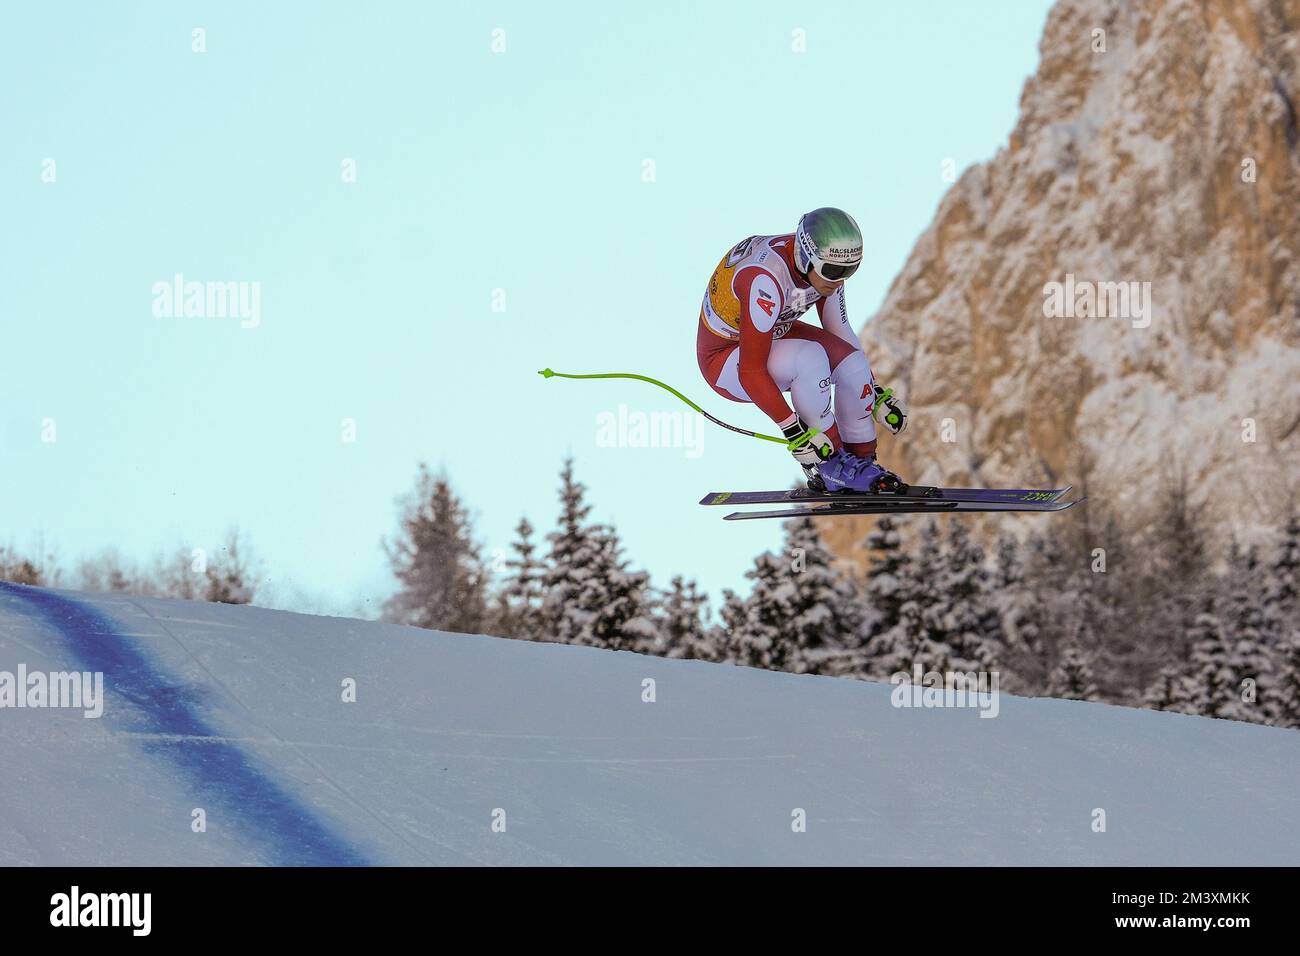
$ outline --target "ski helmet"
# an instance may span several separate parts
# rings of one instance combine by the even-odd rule
[[[862,261],[863,249],[862,235],[856,222],[849,214],[837,208],[822,207],[801,216],[795,232],[795,263],[803,274],[813,271],[828,281],[835,282],[846,279],[856,271]]]

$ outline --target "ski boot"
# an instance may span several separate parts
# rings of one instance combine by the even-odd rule
[[[898,476],[881,466],[874,455],[867,459],[861,458],[841,449],[829,459],[814,466],[821,488],[813,488],[811,476],[808,485],[815,490],[839,491],[871,494],[890,493],[896,494],[905,491],[907,487]]]

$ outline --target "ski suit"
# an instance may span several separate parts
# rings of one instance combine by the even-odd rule
[[[875,449],[874,380],[859,338],[849,323],[842,285],[825,298],[800,276],[793,263],[793,234],[749,237],[732,248],[713,271],[703,301],[697,335],[697,359],[701,372],[714,390],[729,400],[754,403],[782,429],[794,423],[796,416],[825,432],[837,450],[843,445],[865,458]],[[797,320],[815,304],[822,328]],[[794,411],[782,393],[789,391]]]

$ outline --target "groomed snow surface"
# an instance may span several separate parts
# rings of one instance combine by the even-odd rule
[[[0,864],[86,865],[367,864],[948,864],[1295,865],[1300,858],[1300,732],[1087,703],[1000,697],[997,717],[981,718],[977,709],[893,707],[890,686],[548,644],[535,644],[243,607],[63,592],[0,584],[0,672],[103,671],[105,714],[94,720],[73,709],[0,709]],[[342,701],[347,679],[356,681],[356,702]],[[207,832],[193,832],[194,810],[202,809]],[[1105,832],[1093,832],[1096,807],[1105,811]],[[806,832],[794,832],[795,810],[806,814]],[[655,702],[643,701],[645,680],[654,680]]]

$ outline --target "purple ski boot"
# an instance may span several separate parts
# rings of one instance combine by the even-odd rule
[[[886,493],[898,491],[904,485],[897,476],[880,466],[874,455],[868,459],[861,458],[841,449],[826,461],[817,464],[818,474],[828,491],[838,491],[862,493]]]

